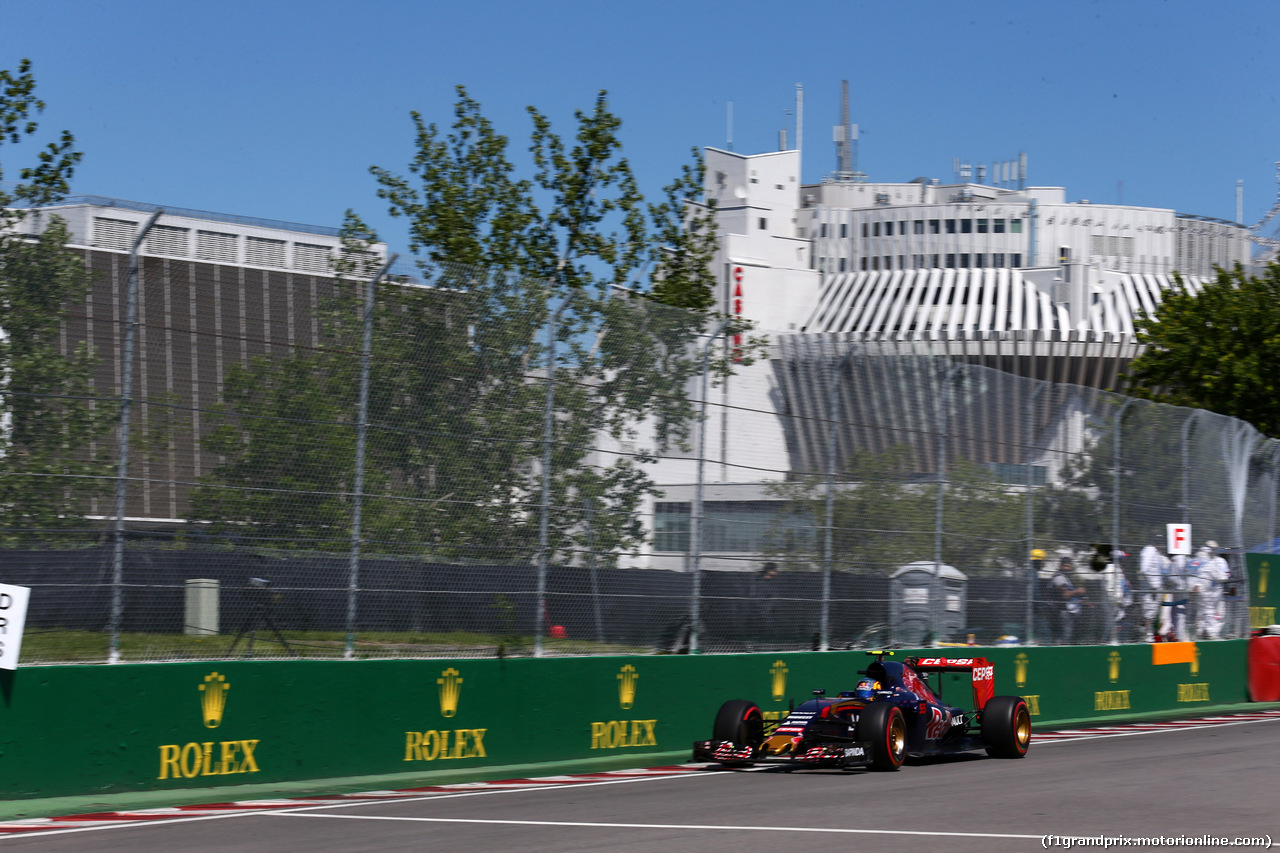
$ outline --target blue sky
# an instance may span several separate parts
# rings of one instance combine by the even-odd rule
[[[354,208],[400,250],[405,229],[388,218],[367,167],[376,164],[401,172],[412,155],[411,109],[445,126],[451,121],[455,84],[464,84],[519,153],[526,147],[529,123],[523,107],[535,104],[568,134],[574,109],[589,109],[598,89],[608,89],[628,153],[646,193],[657,193],[687,159],[690,146],[726,145],[726,104],[733,102],[735,151],[774,151],[782,127],[794,142],[795,85],[805,84],[805,181],[816,181],[835,167],[831,128],[839,119],[840,81],[849,79],[854,120],[862,126],[859,166],[875,180],[951,179],[953,157],[988,163],[1027,152],[1031,185],[1066,186],[1068,198],[1174,208],[1183,212],[1235,219],[1236,179],[1244,179],[1245,222],[1256,222],[1276,201],[1279,157],[1280,5],[1274,2],[912,2],[650,2],[632,4],[549,0],[542,2],[242,2],[0,0],[0,68],[30,57],[46,102],[43,131],[72,130],[85,154],[73,191],[311,224],[338,225],[345,209]],[[6,146],[0,153],[10,179],[33,152]]]

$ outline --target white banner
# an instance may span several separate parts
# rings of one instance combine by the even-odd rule
[[[18,586],[0,584],[0,669],[15,670],[18,664],[30,592],[29,588]]]

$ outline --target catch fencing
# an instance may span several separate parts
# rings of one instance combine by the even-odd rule
[[[743,328],[623,294],[566,292],[551,282],[458,267],[390,265],[359,255],[335,277],[199,260],[143,242],[135,277],[125,252],[78,248],[93,278],[84,305],[70,305],[59,346],[68,354],[83,342],[97,357],[84,394],[11,364],[5,395],[0,581],[32,587],[23,662],[158,660],[241,657],[439,657],[850,648],[938,643],[1087,643],[1137,640],[1160,628],[1184,636],[1240,637],[1246,632],[1242,549],[1274,541],[1280,445],[1238,421],[883,344]],[[1234,576],[1210,579],[1199,563],[1166,567],[1156,582],[1139,572],[1138,553],[1172,522],[1190,522],[1196,543],[1220,542]],[[92,436],[76,447],[38,439],[30,426],[76,422]],[[1065,556],[1075,561],[1071,614],[1052,570]],[[1091,557],[1125,553],[1095,572]]]

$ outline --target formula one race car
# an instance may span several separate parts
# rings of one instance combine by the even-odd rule
[[[763,762],[791,767],[869,767],[875,770],[897,771],[907,756],[934,756],[983,749],[993,757],[1022,758],[1028,750],[1031,732],[1030,716],[1026,703],[1017,696],[994,696],[994,665],[984,658],[907,658],[901,663],[884,659],[893,652],[876,651],[856,690],[840,693],[837,698],[827,698],[824,690],[813,690],[815,698],[798,705],[767,735],[766,723],[757,704],[742,699],[724,702],[714,721],[712,740],[694,742],[693,759],[740,767]],[[971,672],[973,708],[969,710],[946,704],[928,681],[929,673]]]

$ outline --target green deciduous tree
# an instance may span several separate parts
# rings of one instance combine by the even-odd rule
[[[66,249],[69,234],[62,220],[39,212],[38,207],[61,199],[80,156],[71,135],[65,132],[38,152],[35,164],[19,170],[19,181],[8,190],[0,190],[0,511],[6,522],[0,537],[10,540],[46,536],[51,529],[84,525],[85,497],[104,492],[106,468],[89,447],[110,428],[115,408],[96,407],[90,402],[93,355],[84,343],[67,355],[60,352],[60,328],[67,306],[82,299],[89,283],[81,258]],[[15,72],[0,69],[0,145],[21,143],[38,133],[37,117],[46,105],[35,95],[35,81],[29,61],[23,61]]]
[[[643,536],[638,509],[654,487],[642,467],[654,448],[683,443],[695,412],[685,392],[700,368],[696,347],[709,324],[714,280],[708,264],[715,244],[708,208],[685,203],[701,192],[701,162],[695,160],[652,206],[643,200],[618,138],[620,123],[601,92],[590,111],[577,112],[572,137],[559,136],[545,116],[530,108],[532,177],[519,179],[507,143],[461,87],[452,125],[446,132],[413,114],[417,150],[405,176],[377,167],[372,171],[393,216],[406,218],[418,266],[417,281],[397,280],[379,286],[374,315],[364,512],[367,548],[486,559],[526,559],[537,550],[547,378],[552,377],[551,546],[561,560],[590,549],[602,557],[637,548]],[[288,368],[263,360],[228,377],[225,422],[205,444],[228,458],[193,499],[198,514],[285,541],[340,540],[349,527],[363,298],[362,282],[373,270],[346,265],[323,318],[328,347],[289,359]],[[348,218],[346,259],[364,259],[374,236],[355,216]],[[311,501],[296,501],[270,484],[278,479]],[[723,375],[734,363],[722,359],[713,368]]]
[[[1131,365],[1128,375],[1134,395],[1176,405],[1205,409],[1245,420],[1269,436],[1280,436],[1280,265],[1273,264],[1260,276],[1247,275],[1239,266],[1230,271],[1221,270],[1199,293],[1194,293],[1175,275],[1179,288],[1168,291],[1154,313],[1134,322],[1139,341],[1147,348]]]

